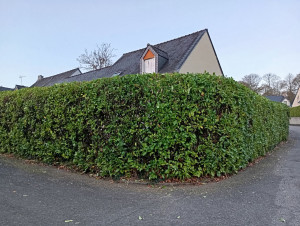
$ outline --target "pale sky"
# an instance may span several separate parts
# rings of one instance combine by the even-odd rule
[[[17,84],[21,83],[19,76],[24,76],[23,85],[30,86],[36,81],[38,75],[49,76],[79,67],[79,63],[75,60],[85,49],[92,50],[96,47],[96,44],[109,43],[115,48],[116,60],[124,53],[146,47],[147,43],[156,44],[207,28],[209,32],[221,65],[225,75],[239,80],[245,75],[252,73],[263,75],[271,72],[283,78],[289,73],[296,75],[300,72],[300,0],[253,0],[249,1],[237,0],[154,0],[149,1],[133,0],[97,0],[53,0],[49,1],[33,0],[0,0],[0,86],[13,88]]]

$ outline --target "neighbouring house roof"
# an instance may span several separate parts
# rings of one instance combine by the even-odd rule
[[[30,87],[38,87],[51,86],[57,83],[59,83],[65,79],[69,78],[70,77],[74,76],[77,74],[81,74],[81,72],[79,68],[75,68],[75,69],[70,70],[62,73],[51,76],[44,78],[42,76]]]
[[[13,90],[13,89],[0,86],[0,91],[6,91]]]
[[[287,99],[283,96],[264,96],[267,98],[272,101],[276,102],[280,102],[280,103],[285,99]]]
[[[64,79],[58,82],[59,83],[65,83],[77,81],[79,82],[84,81],[88,81],[95,80],[95,79],[107,77],[111,77],[110,71],[110,67],[111,66],[100,69],[91,71],[77,75],[70,77]]]
[[[19,90],[24,88],[28,88],[26,86],[20,85],[15,85],[15,90]]]

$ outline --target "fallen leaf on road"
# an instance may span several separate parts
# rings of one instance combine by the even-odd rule
[[[177,219],[180,219],[180,216],[177,216]]]
[[[282,222],[285,222],[285,219],[283,218],[278,219]]]
[[[139,215],[139,220],[143,220],[144,219],[140,216]]]
[[[28,195],[23,195],[23,197],[28,197]]]
[[[63,222],[68,223],[73,222],[73,220],[66,220]]]

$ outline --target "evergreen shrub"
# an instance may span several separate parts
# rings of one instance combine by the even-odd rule
[[[300,106],[296,107],[294,107],[290,108],[290,116],[293,117],[300,117]]]
[[[242,168],[246,167],[248,163],[271,150],[288,136],[289,110],[285,105],[272,102],[256,94],[232,79],[206,74],[144,74],[100,79],[89,82],[61,84],[52,87],[32,88],[0,93],[0,153],[12,153],[30,159],[37,159],[49,163],[71,163],[85,170],[97,173],[101,176],[138,176],[143,178],[156,179],[177,178],[182,179],[205,176],[218,176],[235,172]]]

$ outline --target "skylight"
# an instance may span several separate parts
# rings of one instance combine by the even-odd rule
[[[117,71],[119,72],[115,72],[111,77],[119,76],[122,72],[123,71]]]

